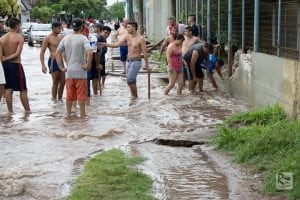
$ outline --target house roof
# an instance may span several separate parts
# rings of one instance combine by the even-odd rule
[[[27,1],[29,0],[21,0],[22,5],[23,5],[26,10],[31,11],[32,9],[32,8],[29,2]]]

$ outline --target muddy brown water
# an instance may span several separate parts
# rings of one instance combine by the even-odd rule
[[[229,193],[226,183],[226,179],[197,147],[190,148],[162,146],[148,142],[142,143],[158,137],[177,135],[184,133],[199,134],[200,139],[210,127],[214,127],[223,121],[225,117],[239,111],[247,110],[247,106],[241,101],[228,94],[210,91],[210,85],[206,83],[206,92],[196,95],[190,95],[186,89],[181,97],[175,95],[175,90],[171,91],[169,96],[162,95],[166,84],[152,74],[151,79],[151,99],[147,100],[147,76],[140,74],[138,80],[139,99],[132,104],[125,78],[108,76],[105,88],[102,96],[92,96],[91,104],[86,110],[88,117],[83,120],[75,117],[70,120],[64,120],[66,107],[63,102],[53,102],[50,97],[51,79],[49,74],[45,75],[41,71],[39,60],[40,47],[28,47],[26,43],[23,50],[22,60],[27,78],[28,94],[32,113],[25,114],[19,100],[19,94],[15,92],[13,101],[14,115],[7,114],[6,105],[1,101],[0,106],[0,199],[59,199],[68,192],[68,183],[75,178],[73,172],[76,161],[85,158],[93,152],[120,146],[131,148],[130,141],[137,141],[141,143],[137,148],[139,154],[149,159],[144,166],[146,173],[152,174],[154,179],[154,192],[158,199],[226,199]],[[132,149],[137,145],[133,144]]]

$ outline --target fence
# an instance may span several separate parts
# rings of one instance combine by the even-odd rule
[[[243,0],[232,0],[232,27],[232,38],[233,50],[244,47],[245,50],[254,50],[255,43],[255,39],[254,35],[255,29],[254,23],[255,19],[255,6],[259,7],[259,18],[257,51],[260,52],[300,61],[300,0],[245,0],[244,25],[243,22]],[[208,33],[210,37],[210,41],[214,43],[219,42],[225,44],[228,40],[228,20],[229,0],[179,0],[176,2],[178,6],[179,13],[175,13],[182,22],[186,23],[186,16],[189,14],[196,14],[198,22],[203,28],[203,31],[210,27],[210,31]],[[207,7],[210,3],[210,24],[207,23]],[[203,38],[207,39],[205,30]],[[278,44],[278,33],[280,36],[280,41]],[[218,13],[218,5],[221,11]],[[220,34],[218,34],[218,29],[220,30]],[[277,16],[281,14],[281,18]],[[256,5],[255,2],[259,3]]]

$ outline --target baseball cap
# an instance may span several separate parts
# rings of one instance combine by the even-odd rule
[[[83,24],[83,20],[79,19],[80,18],[75,18],[72,22],[72,23],[73,28],[80,28]]]

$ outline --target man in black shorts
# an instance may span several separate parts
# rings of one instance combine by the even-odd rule
[[[196,86],[198,82],[199,90],[201,93],[203,90],[203,80],[204,76],[203,72],[201,68],[201,65],[205,59],[206,61],[206,68],[208,68],[209,60],[207,59],[209,59],[208,55],[212,52],[213,48],[211,43],[201,43],[193,45],[183,56],[183,60],[186,68],[188,68],[186,72],[190,75],[189,86],[189,90],[193,93]]]
[[[21,62],[21,56],[22,50],[24,43],[24,38],[19,35],[21,24],[20,20],[16,18],[11,18],[8,23],[9,25],[10,31],[0,38],[0,42],[2,62],[6,81],[5,90],[6,88],[6,101],[9,113],[13,113],[13,91],[20,91],[20,99],[25,111],[29,113],[30,109],[27,93],[26,77]]]

